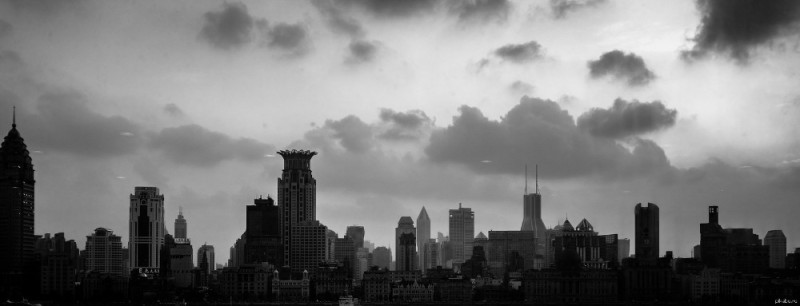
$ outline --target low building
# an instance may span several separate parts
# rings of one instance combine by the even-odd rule
[[[570,303],[600,303],[613,302],[618,299],[618,271],[604,269],[573,271],[562,271],[551,269],[531,270],[525,272],[523,279],[523,291],[526,303],[544,303],[555,304]]]
[[[287,271],[281,273],[277,270],[273,271],[272,286],[272,296],[275,301],[288,302],[308,301],[310,298],[310,280],[308,271],[302,271],[302,279],[292,279],[291,274]]]
[[[414,303],[423,302],[430,302],[434,300],[434,285],[429,283],[418,281],[400,281],[402,282],[395,283],[392,289],[392,299],[396,302],[410,302]]]
[[[237,267],[231,267],[223,268],[219,274],[220,291],[222,295],[232,300],[243,301],[262,301],[269,298],[272,290],[271,286],[273,274],[269,271],[274,271],[274,266],[265,263],[263,264],[244,264]]]

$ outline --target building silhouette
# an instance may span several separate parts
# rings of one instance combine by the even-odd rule
[[[626,238],[620,238],[622,239],[618,239],[618,254],[619,260],[630,257],[630,239]]]
[[[243,262],[238,262],[237,265],[246,264],[254,264],[267,262],[279,267],[283,265],[283,253],[284,249],[281,243],[281,210],[269,195],[265,200],[261,197],[254,199],[254,205],[248,205],[246,208],[246,230],[243,238],[244,249]]]
[[[26,145],[17,128],[14,111],[11,129],[0,146],[0,264],[0,298],[25,292],[36,286],[35,279],[31,277],[35,265],[34,256],[35,239],[34,232],[34,171],[31,157]]]
[[[364,247],[365,230],[363,226],[353,225],[347,227],[346,232],[346,236],[350,237],[353,241],[356,249]]]
[[[165,226],[164,221],[164,197],[159,191],[158,187],[135,187],[134,194],[130,194],[129,250],[130,265],[131,269],[140,268],[159,268],[161,261],[161,249],[164,245]]]
[[[179,207],[179,213],[174,223],[174,229],[175,233],[174,238],[178,239],[183,238],[187,238],[187,222],[182,213],[182,207]]]
[[[373,259],[372,264],[382,269],[388,269],[390,265],[392,260],[391,251],[387,248],[383,246],[375,248],[373,252]]]
[[[325,261],[326,251],[326,237],[327,227],[316,220],[305,220],[294,225],[291,232],[293,244],[292,244],[290,262],[292,263],[290,267],[293,274],[298,274],[308,272],[312,277],[316,271],[319,264]]]
[[[416,235],[418,251],[419,260],[418,261],[420,270],[421,269],[424,274],[426,270],[432,267],[431,261],[427,259],[427,243],[430,238],[430,219],[424,206],[423,206],[416,220]]]
[[[305,150],[282,150],[277,152],[284,158],[284,168],[281,176],[278,180],[278,205],[281,211],[281,217],[280,221],[283,250],[283,265],[292,265],[292,259],[291,248],[300,249],[300,245],[293,245],[293,236],[291,232],[294,227],[304,221],[316,221],[316,181],[313,177],[309,162],[316,152]]]
[[[459,208],[449,210],[449,236],[453,249],[453,264],[461,264],[471,257],[474,237],[474,214],[470,208],[463,208],[461,203],[459,203]]]
[[[200,271],[206,273],[206,275],[210,275],[214,271],[216,266],[215,261],[215,257],[214,246],[212,245],[203,244],[203,245],[199,247],[197,255],[198,261],[197,266],[205,271]]]
[[[356,262],[355,258],[356,252],[355,244],[352,238],[346,235],[341,238],[336,238],[334,249],[335,249],[334,259],[340,263],[342,263],[351,276],[353,275]]]
[[[398,222],[395,238],[396,238],[395,259],[396,262],[395,267],[395,271],[408,271],[417,270],[418,261],[418,257],[416,253],[416,236],[415,238],[416,229],[413,221],[410,216],[402,216]]]
[[[762,273],[769,268],[770,258],[770,247],[763,245],[757,234],[754,234],[752,228],[729,228],[723,229],[719,222],[719,215],[718,206],[709,206],[709,223],[700,224],[701,239],[699,259],[710,268],[720,268],[722,272],[757,273]]]
[[[641,260],[655,262],[659,257],[659,209],[657,205],[650,203],[645,207],[640,203],[635,206],[635,252],[637,260]]]
[[[786,247],[786,238],[784,234],[781,230],[769,230],[764,239],[764,244],[769,247],[769,267],[773,269],[784,269],[786,266],[786,261],[785,259],[787,254]]]
[[[73,240],[66,240],[63,233],[57,233],[52,237],[48,233],[36,241],[36,252],[41,262],[39,278],[40,282],[39,290],[41,295],[57,299],[65,299],[70,297],[74,297],[76,276],[80,258],[77,243]]]
[[[187,236],[187,223],[182,214],[182,208],[179,208],[179,213],[174,225],[176,234],[172,241],[167,241],[165,234],[165,247],[169,245],[169,258],[165,259],[168,263],[169,269],[169,274],[174,280],[175,287],[187,288],[192,285],[193,274],[192,270],[194,269],[193,250],[190,239]]]
[[[542,197],[539,191],[538,180],[538,164],[535,172],[535,193],[528,194],[527,181],[527,165],[525,169],[525,189],[523,197],[523,219],[521,231],[533,231],[536,238],[535,250],[540,266],[546,266],[550,263],[546,262],[547,255],[550,244],[550,238],[547,234],[547,230],[542,219]]]
[[[85,253],[85,268],[87,272],[96,272],[105,275],[124,276],[128,276],[130,271],[123,271],[123,259],[121,237],[114,235],[112,230],[100,227],[95,229],[94,233],[86,237]]]
[[[496,277],[502,277],[508,272],[522,272],[527,269],[534,269],[535,265],[535,257],[536,239],[534,231],[489,231],[488,240],[488,249],[486,250],[488,270]]]

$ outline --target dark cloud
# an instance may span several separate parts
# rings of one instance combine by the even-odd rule
[[[221,11],[209,12],[205,13],[205,24],[200,33],[200,37],[204,39],[214,46],[221,49],[232,49],[242,47],[251,41],[251,33],[253,28],[254,22],[253,18],[249,15],[247,8],[243,3],[224,3]]]
[[[8,36],[10,36],[13,30],[13,25],[1,19],[0,20],[0,39],[2,39]]]
[[[507,20],[509,12],[512,8],[512,4],[507,0],[474,0],[468,1],[452,0],[448,2],[450,13],[458,16],[460,21],[478,21],[483,22],[494,21],[503,22]]]
[[[343,11],[338,8],[332,0],[320,0],[311,2],[317,9],[323,17],[329,27],[333,32],[347,35],[353,38],[359,38],[365,36],[365,31],[359,21],[351,17],[346,15]]]
[[[106,116],[93,111],[90,107],[86,97],[78,92],[69,91],[51,92],[42,95],[35,104],[35,112],[28,112],[18,107],[17,112],[18,126],[23,136],[32,148],[31,150],[60,151],[90,157],[108,157],[126,155],[135,152],[143,142],[140,126],[121,116]]]
[[[697,2],[698,9],[703,16],[694,38],[695,46],[691,50],[683,52],[682,56],[688,60],[701,58],[712,52],[729,55],[741,63],[746,63],[750,56],[751,48],[767,43],[780,36],[788,34],[797,34],[800,29],[800,2],[791,0],[758,1],[754,0],[702,0]]]
[[[390,140],[415,140],[421,138],[424,134],[426,130],[433,126],[431,120],[422,110],[413,110],[405,112],[399,112],[389,109],[381,109],[380,114],[380,118],[382,122],[388,124],[388,128],[379,135],[380,138]]]
[[[327,120],[324,125],[323,129],[329,129],[333,132],[331,137],[338,139],[340,145],[350,152],[357,153],[362,153],[367,151],[373,147],[373,133],[372,128],[356,116],[351,115],[339,120]]]
[[[526,82],[525,82],[518,80],[510,84],[509,88],[513,93],[518,94],[528,94],[533,92],[534,88],[534,86]]]
[[[579,130],[570,114],[552,101],[523,97],[520,102],[498,121],[491,120],[484,116],[479,109],[466,106],[460,107],[460,115],[454,117],[452,126],[434,131],[425,152],[432,161],[439,163],[451,163],[460,164],[480,173],[518,173],[521,165],[537,163],[549,169],[546,175],[554,177],[570,177],[597,174],[602,174],[607,177],[635,175],[664,169],[668,165],[662,151],[655,143],[644,141],[636,142],[632,153],[611,139],[595,138]]]
[[[434,0],[404,0],[400,1],[394,0],[335,0],[335,3],[340,6],[347,7],[358,7],[364,9],[374,15],[382,17],[407,17],[431,11],[436,8],[438,2]]]
[[[540,44],[534,41],[521,44],[509,44],[501,47],[495,50],[494,54],[502,59],[517,63],[522,63],[532,61],[542,57],[542,49]]]
[[[653,72],[648,69],[644,61],[641,57],[631,53],[627,54],[618,50],[614,50],[603,54],[598,60],[589,61],[587,65],[590,70],[591,77],[596,78],[607,76],[612,76],[618,79],[625,80],[631,86],[639,86],[646,85],[656,77]]]
[[[553,15],[556,19],[561,19],[566,17],[570,13],[584,8],[591,7],[595,7],[599,5],[604,4],[607,0],[550,0],[550,7],[552,11]]]
[[[632,136],[655,131],[673,126],[675,123],[677,115],[677,110],[673,109],[669,109],[659,101],[647,102],[640,102],[636,100],[630,102],[617,98],[609,109],[594,108],[581,115],[577,120],[577,124],[580,129],[587,131],[594,136],[600,137],[617,138]]]
[[[346,59],[346,63],[355,64],[373,61],[378,51],[378,43],[373,41],[353,40],[349,45],[350,56]]]
[[[183,117],[184,113],[181,108],[179,108],[176,104],[172,103],[168,103],[170,104],[165,105],[163,109],[167,114],[173,117]]]
[[[301,23],[296,24],[280,23],[268,28],[266,33],[265,42],[266,46],[270,48],[281,50],[289,54],[298,55],[304,54],[307,50],[309,42],[309,37],[306,28]]]
[[[247,161],[254,161],[262,159],[265,155],[274,151],[274,147],[249,138],[234,139],[222,133],[212,131],[195,124],[166,128],[157,133],[150,136],[150,147],[160,151],[169,159],[180,164],[203,167],[212,167],[223,161],[237,159]]]

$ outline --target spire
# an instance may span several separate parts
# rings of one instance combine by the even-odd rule
[[[182,216],[182,206],[179,206],[179,216]]]
[[[538,194],[539,194],[538,179],[538,164],[536,164],[535,169],[535,183],[536,189],[535,193]]]
[[[13,106],[12,111],[12,128],[16,128],[16,106]]]
[[[527,195],[528,194],[527,189],[527,178],[528,180],[527,171],[527,163],[525,166],[525,184],[524,195]]]

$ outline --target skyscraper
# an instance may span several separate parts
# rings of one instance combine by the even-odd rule
[[[376,249],[373,252],[373,265],[382,268],[386,268],[388,269],[392,260],[391,251],[383,246],[374,248]]]
[[[0,293],[0,297],[13,292],[23,292],[19,289],[29,289],[22,285],[33,280],[26,278],[25,268],[30,268],[33,262],[35,241],[34,230],[34,172],[31,158],[23,139],[16,127],[15,112],[14,113],[11,129],[0,146],[0,251]]]
[[[182,214],[182,208],[183,207],[179,208],[179,212],[178,216],[175,220],[174,228],[175,234],[175,238],[187,238],[187,223]]]
[[[463,263],[471,257],[474,237],[474,214],[470,208],[462,208],[462,204],[459,202],[459,208],[449,210],[449,237],[453,247],[453,263]]]
[[[284,158],[284,167],[281,178],[278,178],[278,205],[281,211],[281,236],[283,247],[283,265],[292,265],[291,261],[292,237],[291,231],[294,226],[299,224],[304,221],[316,221],[316,181],[313,177],[310,168],[310,159],[318,153],[306,150],[282,150],[277,152]]]
[[[764,239],[764,245],[769,246],[769,267],[773,269],[784,269],[786,261],[785,259],[787,254],[786,249],[786,238],[782,230],[769,230]]]
[[[635,206],[635,252],[637,260],[655,263],[659,256],[659,210],[658,206],[652,203],[648,203],[648,207],[643,207],[640,203]]]
[[[429,260],[427,260],[426,253],[426,249],[427,243],[430,238],[430,219],[428,215],[424,206],[423,206],[417,218],[417,226],[416,235],[419,259],[418,261],[419,267],[424,273],[429,268],[431,268],[431,264]]]
[[[164,197],[159,191],[158,187],[135,187],[134,194],[130,195],[129,249],[131,268],[160,268],[160,261],[161,249],[164,244],[165,227],[164,220]]]
[[[291,230],[292,240],[293,241],[290,253],[291,271],[297,274],[303,273],[307,271],[311,277],[315,275],[318,265],[325,260],[326,252],[326,237],[327,227],[316,220],[305,220],[294,225]]]
[[[281,243],[281,233],[280,222],[281,214],[279,206],[277,206],[269,195],[266,199],[260,198],[254,200],[254,205],[248,205],[246,208],[246,230],[244,236],[244,262],[238,264],[250,264],[268,262],[278,267],[282,266],[283,262],[283,253],[284,249]]]
[[[535,251],[536,255],[543,261],[545,261],[549,246],[551,245],[547,235],[547,230],[541,217],[542,203],[542,197],[539,191],[538,180],[538,164],[535,171],[535,193],[529,194],[527,186],[527,165],[525,169],[525,189],[523,197],[523,220],[521,228],[521,231],[533,231],[536,238]],[[550,263],[541,262],[545,266]]]
[[[198,260],[197,266],[206,268],[206,272],[209,276],[213,270],[214,271],[216,266],[215,261],[215,257],[214,246],[212,245],[203,244],[198,250],[197,256]]]
[[[396,235],[395,262],[396,260],[395,270],[400,271],[409,271],[416,270],[417,262],[418,258],[416,254],[416,241],[415,237],[416,229],[413,221],[410,216],[402,216],[398,222],[398,225],[396,229]]]
[[[346,230],[346,235],[353,239],[355,246],[356,250],[365,246],[364,245],[365,230],[363,226],[351,225],[353,226],[348,226]]]
[[[85,262],[87,271],[95,271],[100,273],[121,276],[128,275],[131,271],[123,271],[123,261],[121,237],[114,235],[112,230],[100,227],[95,229],[94,233],[88,235],[85,247]]]

